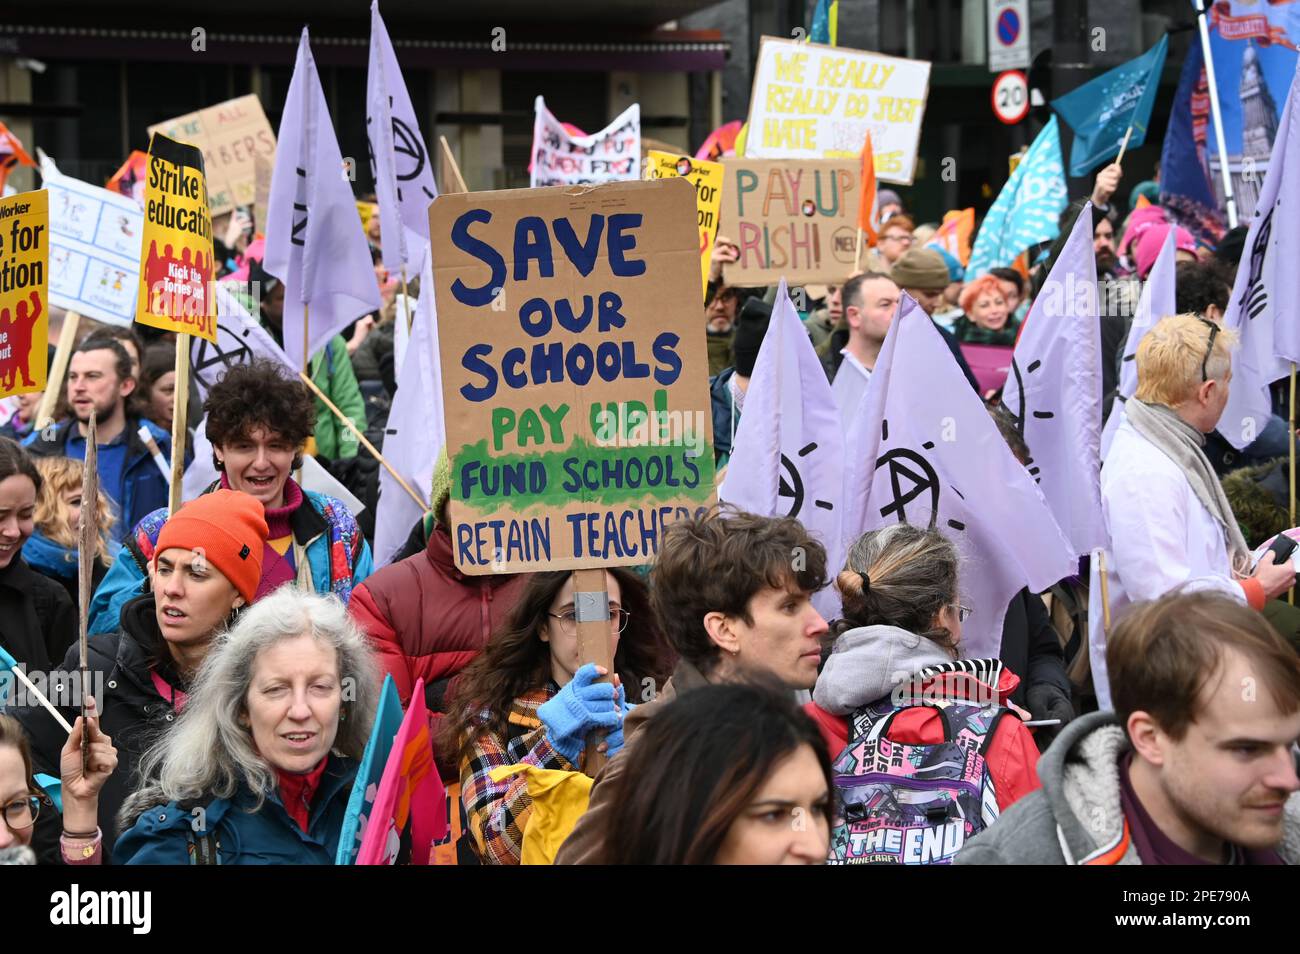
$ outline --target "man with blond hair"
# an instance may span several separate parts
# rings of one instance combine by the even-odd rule
[[[1214,430],[1227,403],[1234,333],[1196,315],[1184,314],[1162,318],[1144,337],[1137,351],[1138,386],[1101,471],[1102,507],[1109,543],[1104,554],[1111,614],[1118,620],[1132,603],[1159,598],[1177,587],[1218,591],[1259,611],[1293,585],[1295,571],[1291,559],[1277,566],[1269,553],[1255,566],[1230,506],[1203,449],[1206,434]],[[1096,579],[1090,589],[1090,654],[1098,702],[1103,709],[1110,706],[1101,587]]]

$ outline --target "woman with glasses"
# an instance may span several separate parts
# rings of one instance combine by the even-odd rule
[[[102,863],[102,836],[97,823],[99,791],[117,767],[117,753],[110,738],[100,730],[93,697],[87,699],[88,718],[78,717],[61,752],[62,834],[59,842],[63,863],[79,865]],[[11,716],[0,714],[0,856],[6,856],[5,863],[21,863],[22,849],[32,845],[37,819],[47,813],[53,818],[59,817],[51,799],[35,782],[27,738],[19,722]],[[88,723],[90,735],[87,758],[83,768],[82,737]]]
[[[651,615],[645,583],[627,570],[611,569],[605,573],[614,664],[613,682],[599,682],[605,669],[581,662],[572,573],[564,570],[530,575],[503,626],[490,637],[482,652],[454,682],[438,748],[460,766],[461,796],[469,825],[461,859],[490,864],[518,864],[532,804],[523,775],[492,781],[492,769],[522,763],[545,769],[580,771],[590,733],[607,733],[597,749],[612,757],[622,746],[622,720],[634,702],[651,700],[671,667],[657,624]]]
[[[1040,786],[1036,771],[1038,748],[1020,718],[998,718],[1011,712],[1029,718],[1008,702],[1020,679],[996,659],[961,659],[962,626],[972,610],[959,601],[957,548],[939,532],[901,523],[865,533],[850,549],[845,566],[834,582],[842,598],[843,616],[831,629],[834,641],[807,708],[821,730],[834,764],[850,743],[877,725],[883,738],[906,745],[938,745],[955,734],[944,710],[956,704],[964,711],[981,710],[974,717],[993,727],[983,753],[999,811]]]

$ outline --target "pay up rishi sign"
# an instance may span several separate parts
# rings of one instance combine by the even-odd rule
[[[653,561],[664,532],[673,522],[708,506],[714,497],[714,474],[706,346],[698,291],[700,272],[695,190],[683,179],[445,195],[431,205],[430,218],[447,436],[452,485],[449,509],[454,557],[460,570],[473,574],[644,564]]]

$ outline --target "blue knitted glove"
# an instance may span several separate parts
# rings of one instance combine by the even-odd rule
[[[617,727],[606,735],[604,741],[607,747],[605,754],[611,758],[621,750],[624,744],[623,721],[634,707],[626,703],[624,688],[621,682],[617,688],[617,704],[619,712],[619,722]]]
[[[553,748],[574,765],[578,765],[587,735],[594,730],[618,731],[620,748],[622,712],[626,707],[620,686],[617,696],[611,684],[595,682],[599,677],[595,665],[590,663],[581,667],[570,681],[553,697],[538,708],[538,715],[546,729],[546,734]]]

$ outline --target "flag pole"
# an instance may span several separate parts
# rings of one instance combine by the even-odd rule
[[[1297,388],[1297,363],[1292,361],[1290,370],[1289,409],[1289,526],[1294,527],[1296,523],[1297,503],[1297,487],[1296,422]],[[1288,591],[1288,603],[1294,606],[1295,596],[1294,585]]]
[[[440,190],[445,193],[466,193],[470,192],[458,166],[445,135],[439,137],[439,139],[443,160],[443,182]]]
[[[80,713],[84,723],[88,713],[86,701],[89,684],[88,647],[88,617],[94,589],[93,573],[100,539],[98,517],[99,479],[97,459],[97,414],[92,406],[87,426],[86,445],[81,484],[82,501],[78,529],[78,634],[80,689]],[[83,734],[81,752],[83,774],[87,773],[89,761],[89,732]]]
[[[579,658],[581,664],[593,663],[604,668],[608,674],[599,680],[613,685],[614,665],[608,598],[604,568],[589,568],[573,570],[574,609],[577,621]],[[586,737],[581,769],[588,776],[595,777],[608,759],[605,753],[596,750],[606,735],[602,732],[593,732]]]
[[[44,707],[67,733],[71,734],[73,728],[43,693],[17,665],[10,670],[42,707]],[[83,683],[82,694],[85,692]]]
[[[173,410],[171,455],[171,469],[169,495],[169,516],[175,514],[182,504],[184,462],[188,433],[187,426],[190,368],[190,334],[181,332],[177,334],[175,364],[175,384]]]
[[[1130,124],[1120,147],[1119,152],[1115,161],[1117,165],[1121,164],[1129,143],[1133,130],[1133,126]]]
[[[410,298],[408,288],[407,276],[405,264],[403,264],[400,271],[402,292],[406,314],[407,327],[408,333],[413,323],[413,310],[410,306]]]
[[[33,429],[38,431],[53,421],[54,411],[63,388],[63,384],[78,330],[81,317],[77,312],[69,311],[66,315],[62,326],[53,361],[43,394],[33,421]]]
[[[855,257],[854,272],[860,271],[860,262],[863,238],[863,232],[860,226],[856,230]]]
[[[1103,614],[1103,633],[1108,635],[1111,625],[1111,620],[1108,585],[1105,563],[1105,551],[1102,547],[1097,550],[1098,560],[1098,569],[1100,580]]]
[[[343,425],[349,429],[358,440],[367,450],[388,472],[418,505],[423,512],[428,512],[429,506],[393,468],[381,453],[348,416],[343,413],[325,394],[305,372],[300,372],[300,378],[329,409]]]
[[[1197,17],[1212,116],[1215,131],[1217,151],[1219,155],[1221,177],[1223,185],[1228,223],[1229,228],[1235,228],[1239,223],[1223,126],[1221,109],[1207,23],[1207,0],[1196,0]]]

